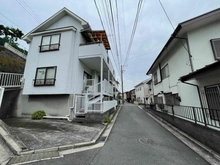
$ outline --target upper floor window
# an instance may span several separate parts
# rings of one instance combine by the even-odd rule
[[[154,85],[156,85],[158,83],[157,72],[155,72],[153,76],[154,78]]]
[[[52,35],[42,36],[42,38],[40,48],[40,52],[48,51],[59,50],[60,44],[60,34],[56,34]]]
[[[55,67],[45,67],[37,68],[36,73],[35,79],[34,82],[34,86],[48,86],[55,85],[56,69],[58,68],[54,66]]]
[[[215,59],[220,59],[220,38],[216,39],[209,40],[211,41],[211,43],[212,47]]]
[[[168,64],[167,64],[161,69],[162,79],[162,80],[169,76],[169,71]]]

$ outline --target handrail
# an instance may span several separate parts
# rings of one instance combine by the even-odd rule
[[[23,75],[24,74],[14,73],[10,73],[0,72],[0,86],[3,87],[21,87],[22,85],[22,80],[21,82]]]

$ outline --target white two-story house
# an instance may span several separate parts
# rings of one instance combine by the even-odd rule
[[[110,45],[106,34],[104,30],[99,30],[95,31],[91,29],[90,24],[66,8],[63,8],[23,37],[24,40],[30,45],[27,58],[24,75],[24,85],[23,94],[26,98],[26,102],[24,101],[22,113],[25,114],[31,114],[38,110],[44,110],[48,117],[72,118],[79,116],[87,116],[92,113],[103,114],[116,106],[116,101],[113,96],[114,96],[113,84],[115,84],[115,74],[114,69],[108,55],[108,50],[110,50]]]
[[[178,106],[186,106],[208,108],[203,115],[210,117],[213,119],[217,118],[220,119],[220,61],[219,63],[220,55],[220,8],[186,21],[179,24],[172,34],[160,53],[147,72],[147,75],[152,75],[154,92],[154,100],[158,105],[162,104]],[[160,108],[164,108],[162,105]]]
[[[151,91],[151,79],[147,79],[136,85],[134,89],[135,89],[136,101],[136,102],[146,104],[150,103],[151,99],[150,97]]]

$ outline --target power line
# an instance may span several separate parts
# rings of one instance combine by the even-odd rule
[[[113,27],[114,37],[115,35],[114,39],[116,44],[116,49],[117,55],[116,53],[117,56],[118,64],[120,67],[119,55],[118,46],[117,48],[116,34],[114,21],[113,10],[111,2],[111,0],[109,0],[111,15],[111,19]]]
[[[39,18],[37,14],[22,0],[20,0],[22,3],[23,1],[23,3],[32,13],[33,14],[35,15],[35,19],[36,18],[41,22],[42,22],[41,18]]]
[[[161,6],[163,10],[166,15],[166,16],[170,23],[174,31],[174,27],[165,9],[163,6],[163,5],[160,0],[159,1]]]
[[[24,30],[21,29],[23,28],[21,28],[7,17],[3,14],[1,12],[0,15],[1,15],[13,24],[18,28],[23,31],[26,33]]]
[[[162,7],[164,12],[166,16],[169,21],[169,22],[171,25],[174,31],[174,27],[165,9],[163,6],[163,5],[160,0],[159,0],[161,7]],[[178,38],[178,37],[177,35],[177,39],[179,39],[179,40],[181,43],[181,44],[187,52],[191,57],[189,58],[193,57],[192,56],[189,51],[184,44],[181,39],[182,38]],[[189,41],[185,41],[187,42]],[[188,44],[189,43],[187,43],[187,44]]]
[[[41,21],[37,15],[36,17],[36,14],[32,11],[34,10],[32,10],[21,0],[16,0],[20,5],[21,6],[27,11],[25,12],[28,12],[31,17],[34,18],[35,21],[39,23],[41,22]]]
[[[97,3],[96,0],[94,0],[95,5],[103,28],[105,30],[105,26],[104,26],[103,20],[102,20],[101,11],[99,10],[98,5]],[[110,51],[112,55],[116,68],[119,74],[121,72],[119,71],[119,67],[116,62],[113,54],[112,51]],[[107,7],[107,4],[106,7]],[[110,29],[112,29],[110,28]],[[107,26],[108,27],[108,26]],[[119,75],[120,75],[120,74]]]
[[[128,47],[128,48],[125,59],[124,64],[125,65],[127,61],[130,54],[130,52],[133,41],[136,30],[137,25],[140,13],[140,11],[142,4],[143,0],[139,0],[139,1],[138,5],[135,19],[133,27],[132,32],[130,39],[130,41]]]

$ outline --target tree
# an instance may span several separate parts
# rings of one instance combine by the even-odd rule
[[[4,35],[4,38],[7,40],[13,41],[11,42],[17,41],[18,37],[20,40],[23,35],[23,32],[17,28],[18,29],[12,28],[14,27],[10,28],[7,26],[5,27],[4,25],[0,25],[0,35]]]
[[[22,31],[17,28],[10,27],[2,25],[0,25],[0,36],[4,35],[4,37],[2,38],[0,38],[0,45],[4,45],[5,42],[9,43],[12,46],[18,50],[22,52],[27,55],[27,51],[19,47],[17,41],[16,43],[17,39],[22,39],[20,38],[24,35]]]

